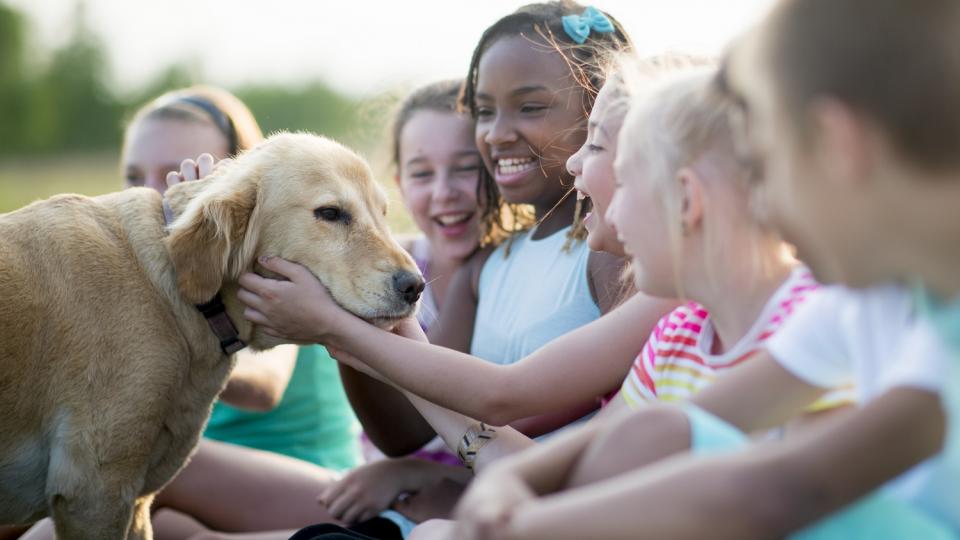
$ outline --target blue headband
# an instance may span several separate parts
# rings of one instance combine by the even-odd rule
[[[563,16],[561,19],[564,30],[571,39],[578,44],[585,43],[591,32],[604,33],[611,33],[615,31],[614,25],[606,15],[592,6],[588,6],[580,16],[575,14]]]

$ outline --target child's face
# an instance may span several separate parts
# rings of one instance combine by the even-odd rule
[[[620,133],[619,152],[614,162],[614,176],[617,184],[604,219],[613,227],[626,253],[632,259],[635,284],[640,291],[657,297],[674,298],[677,294],[667,219],[668,213],[659,187],[654,185],[643,159],[630,143],[630,134],[625,127]]]
[[[592,209],[583,220],[588,232],[587,242],[590,250],[607,252],[617,255],[624,255],[623,247],[604,218],[611,201],[615,187],[613,164],[618,144],[618,135],[623,122],[622,109],[609,107],[616,98],[616,84],[606,84],[599,92],[590,115],[586,142],[567,162],[567,168],[575,178],[575,187],[582,196],[588,197],[592,205]]]
[[[477,194],[480,160],[473,138],[473,122],[467,117],[449,112],[422,110],[413,114],[404,125],[400,134],[399,155],[399,182],[404,201],[414,220],[429,240],[434,254],[459,259],[465,258],[477,248],[480,235]]]
[[[479,63],[476,96],[477,113],[476,144],[486,166],[493,176],[504,198],[511,203],[533,204],[539,208],[550,208],[560,199],[573,182],[565,166],[567,159],[583,143],[585,118],[582,89],[574,80],[564,59],[549,46],[522,36],[507,36],[495,40],[483,54]]]
[[[226,157],[228,150],[228,142],[218,128],[212,124],[179,119],[155,118],[147,118],[134,123],[128,127],[121,164],[127,187],[144,186],[152,188],[163,194],[166,189],[166,174],[171,171],[179,171],[181,162],[186,159],[196,159],[201,153],[211,153],[217,160]]]

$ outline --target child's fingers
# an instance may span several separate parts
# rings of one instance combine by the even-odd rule
[[[351,490],[347,490],[331,500],[327,507],[330,514],[336,518],[344,521],[344,514],[353,504],[356,499],[355,493]]]
[[[266,269],[272,271],[286,278],[291,281],[301,281],[309,277],[313,277],[308,270],[299,264],[288,261],[280,257],[273,257],[261,256],[257,261]]]
[[[182,182],[183,180],[179,172],[175,171],[171,171],[167,173],[166,180],[166,184],[168,188],[173,186]]]
[[[341,480],[330,484],[323,490],[321,492],[318,497],[318,501],[326,506],[330,506],[334,500],[338,498],[343,490],[349,479],[349,476]]]
[[[254,307],[259,307],[260,298],[271,292],[271,288],[274,284],[275,280],[263,277],[251,272],[246,272],[240,276],[238,283],[242,288],[241,292],[245,294],[240,298],[245,304]]]
[[[253,308],[248,307],[243,310],[243,317],[248,321],[265,327],[269,325],[270,320],[259,311]]]
[[[357,517],[357,522],[360,523],[367,521],[376,517],[379,512],[377,509],[368,508]]]
[[[186,159],[181,162],[180,169],[180,174],[184,181],[196,181],[199,177],[196,161],[190,159]]]
[[[208,153],[202,153],[197,160],[198,178],[204,178],[210,175],[213,171],[215,167],[215,161],[213,156]]]
[[[358,500],[346,509],[343,515],[342,521],[349,524],[357,523],[359,517],[368,507]]]

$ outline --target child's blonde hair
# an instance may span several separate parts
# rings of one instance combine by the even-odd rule
[[[621,151],[629,151],[661,197],[665,212],[676,282],[680,295],[684,294],[678,272],[682,267],[680,248],[684,232],[680,218],[684,199],[683,187],[676,180],[679,171],[709,153],[712,162],[721,172],[725,182],[730,181],[724,188],[738,190],[746,208],[749,200],[746,172],[736,157],[729,117],[732,104],[712,85],[717,69],[699,67],[666,76],[665,80],[643,84],[651,88],[646,92],[635,92],[621,132]],[[704,261],[708,276],[712,275],[710,269],[721,261],[725,248],[717,238],[722,221],[714,219],[704,230]],[[749,245],[751,261],[758,262],[759,244]],[[643,74],[628,74],[628,86],[643,79]],[[710,216],[709,200],[704,200],[704,216]]]
[[[610,98],[603,115],[602,121],[609,117],[621,117],[624,125],[635,94],[662,77],[694,68],[710,67],[718,65],[718,58],[671,51],[648,57],[639,57],[632,50],[615,55],[605,67],[605,86],[610,93]],[[634,272],[632,262],[627,262],[620,277],[620,297],[622,302],[637,292],[634,280]]]

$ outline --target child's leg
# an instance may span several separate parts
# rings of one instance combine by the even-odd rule
[[[337,473],[303,461],[272,453],[203,439],[189,464],[157,497],[157,507],[167,507],[191,516],[214,530],[230,532],[249,532],[293,529],[316,523],[335,522],[324,507],[317,502],[318,495],[331,482],[337,478]]]
[[[624,411],[617,417],[602,420],[604,424],[582,455],[566,481],[566,487],[571,488],[592,484],[647,465],[690,447],[690,423],[682,410],[676,407],[656,404],[634,412]]]
[[[174,510],[167,508],[157,510],[153,515],[152,520],[154,535],[154,540],[181,540],[190,538],[197,534],[208,530],[205,526],[191,517]]]

